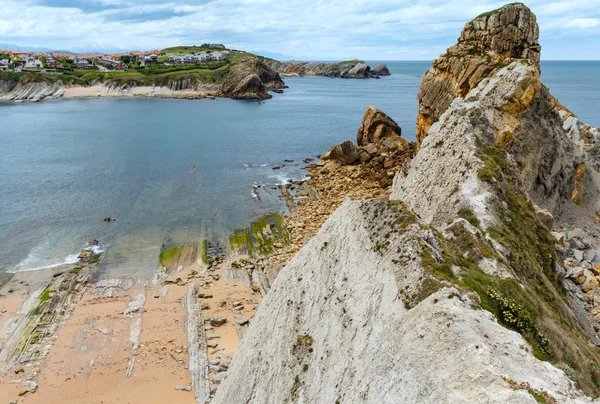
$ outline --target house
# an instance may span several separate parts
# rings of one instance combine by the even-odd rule
[[[39,72],[41,69],[41,65],[42,65],[41,61],[39,61],[32,57],[27,57],[26,60],[25,66],[23,67],[23,71],[34,72]]]
[[[53,60],[48,63],[47,64],[49,68],[56,69],[63,69],[63,67],[62,63],[56,60]]]
[[[144,62],[146,65],[151,64],[157,63],[158,59],[158,55],[153,54],[151,55],[145,55],[144,58]]]
[[[4,71],[8,70],[9,62],[9,60],[7,59],[4,59],[0,60],[0,71]]]
[[[125,63],[120,60],[116,60],[113,58],[109,56],[105,56],[101,58],[101,62],[110,66],[114,69],[119,69],[121,70],[126,68],[127,67]]]
[[[83,59],[79,59],[76,61],[76,65],[78,69],[90,69],[93,67],[89,62],[88,60]]]
[[[199,62],[204,62],[208,60],[209,60],[209,55],[205,53],[201,53],[201,54],[194,56],[194,61]]]

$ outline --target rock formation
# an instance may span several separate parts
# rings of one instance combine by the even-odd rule
[[[359,159],[359,149],[351,142],[347,140],[335,146],[330,150],[328,154],[328,158],[332,160],[337,161],[341,164],[344,165],[352,164]]]
[[[267,66],[262,61],[255,57],[248,57],[248,60],[233,67],[223,83],[222,91],[224,95],[236,99],[267,99],[272,97],[267,91],[268,88],[282,88],[285,86],[278,73]]]
[[[282,75],[293,76],[317,76],[347,78],[371,78],[375,75],[388,75],[391,74],[384,63],[377,65],[378,71],[384,73],[374,73],[371,69],[364,61],[354,60],[335,63],[311,62],[298,61],[280,62],[276,60],[265,58],[264,63]]]
[[[456,97],[463,97],[483,79],[493,74],[499,69],[515,60],[526,60],[539,64],[541,47],[538,43],[539,31],[534,14],[522,3],[512,3],[492,12],[483,14],[466,24],[456,44],[432,63],[430,70],[423,76],[417,97],[419,101],[419,114],[417,120],[417,139],[421,142],[427,135],[432,124],[436,122]]]
[[[373,143],[385,138],[389,138],[396,139],[401,137],[401,128],[397,123],[382,111],[372,106],[368,106],[363,117],[361,124],[358,130],[357,143],[360,146],[364,146],[370,143]]]
[[[580,123],[572,113],[560,105],[540,82],[536,18],[523,5],[513,4],[479,17],[465,27],[460,43],[451,49],[474,49],[474,55],[450,56],[446,71],[433,65],[420,90],[433,98],[423,97],[418,123],[431,122],[415,158],[395,176],[390,200],[347,200],[278,275],[253,321],[213,403],[395,402],[576,403],[592,402],[582,393],[598,397],[600,308],[600,267],[593,266],[600,239],[599,213],[600,163],[598,152],[599,130]],[[498,63],[489,65],[480,50]]]
[[[379,76],[386,75],[391,75],[391,74],[388,68],[385,63],[382,63],[378,64],[371,69],[372,74],[377,75],[381,75]]]
[[[398,168],[414,155],[415,145],[401,137],[401,128],[397,123],[382,111],[369,105],[366,110],[358,132],[357,140],[358,148],[351,141],[347,140],[333,147],[326,153],[320,156],[321,161],[328,161],[343,166],[360,164],[366,173],[362,174],[379,183],[381,187],[385,188],[391,185],[391,178]],[[331,166],[326,166],[325,171],[338,168]]]

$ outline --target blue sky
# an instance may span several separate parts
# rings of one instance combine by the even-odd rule
[[[164,0],[0,0],[0,43],[80,51],[130,49],[146,50],[176,45],[216,42],[238,49],[284,54],[299,58],[328,59],[360,58],[370,60],[431,60],[455,42],[464,23],[481,13],[502,6],[505,2],[494,1],[410,0]],[[523,1],[536,13],[541,30],[542,58],[547,60],[566,59],[600,59],[600,0],[541,1]]]

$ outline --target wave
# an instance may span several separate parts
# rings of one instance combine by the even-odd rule
[[[79,253],[67,255],[63,260],[56,262],[31,267],[29,266],[35,263],[39,263],[40,260],[34,249],[24,260],[11,270],[7,271],[8,273],[12,273],[34,271],[55,268],[60,266],[65,265],[75,264],[79,262]],[[94,254],[99,254],[105,251],[99,246],[90,246],[83,249],[86,250],[90,250],[94,252]]]

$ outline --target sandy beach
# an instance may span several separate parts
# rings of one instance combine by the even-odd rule
[[[152,97],[167,98],[194,99],[213,98],[221,95],[220,89],[216,86],[205,86],[207,89],[197,90],[190,89],[188,90],[172,90],[167,87],[146,86],[132,87],[111,87],[100,85],[92,85],[94,86],[84,87],[77,86],[65,88],[62,97],[67,98],[104,97]]]
[[[195,403],[196,387],[192,381],[195,371],[190,369],[190,358],[204,357],[208,366],[204,368],[204,385],[214,391],[234,355],[249,322],[261,300],[260,294],[252,289],[247,271],[231,268],[231,260],[209,269],[205,263],[196,262],[173,273],[155,284],[145,279],[120,278],[86,282],[81,291],[73,290],[63,294],[73,304],[65,306],[58,305],[52,310],[62,312],[55,317],[56,328],[35,343],[29,344],[23,353],[14,355],[33,334],[28,326],[36,321],[35,303],[41,301],[44,291],[54,286],[61,277],[72,276],[73,266],[36,271],[18,273],[0,290],[2,372],[0,376],[0,401],[5,402],[34,403],[135,403],[139,402],[158,403],[173,401],[180,403]],[[200,322],[205,332],[204,352],[193,352],[188,331],[190,291],[197,291],[194,296],[202,308]],[[79,270],[78,277],[89,279],[96,266],[85,266]]]

